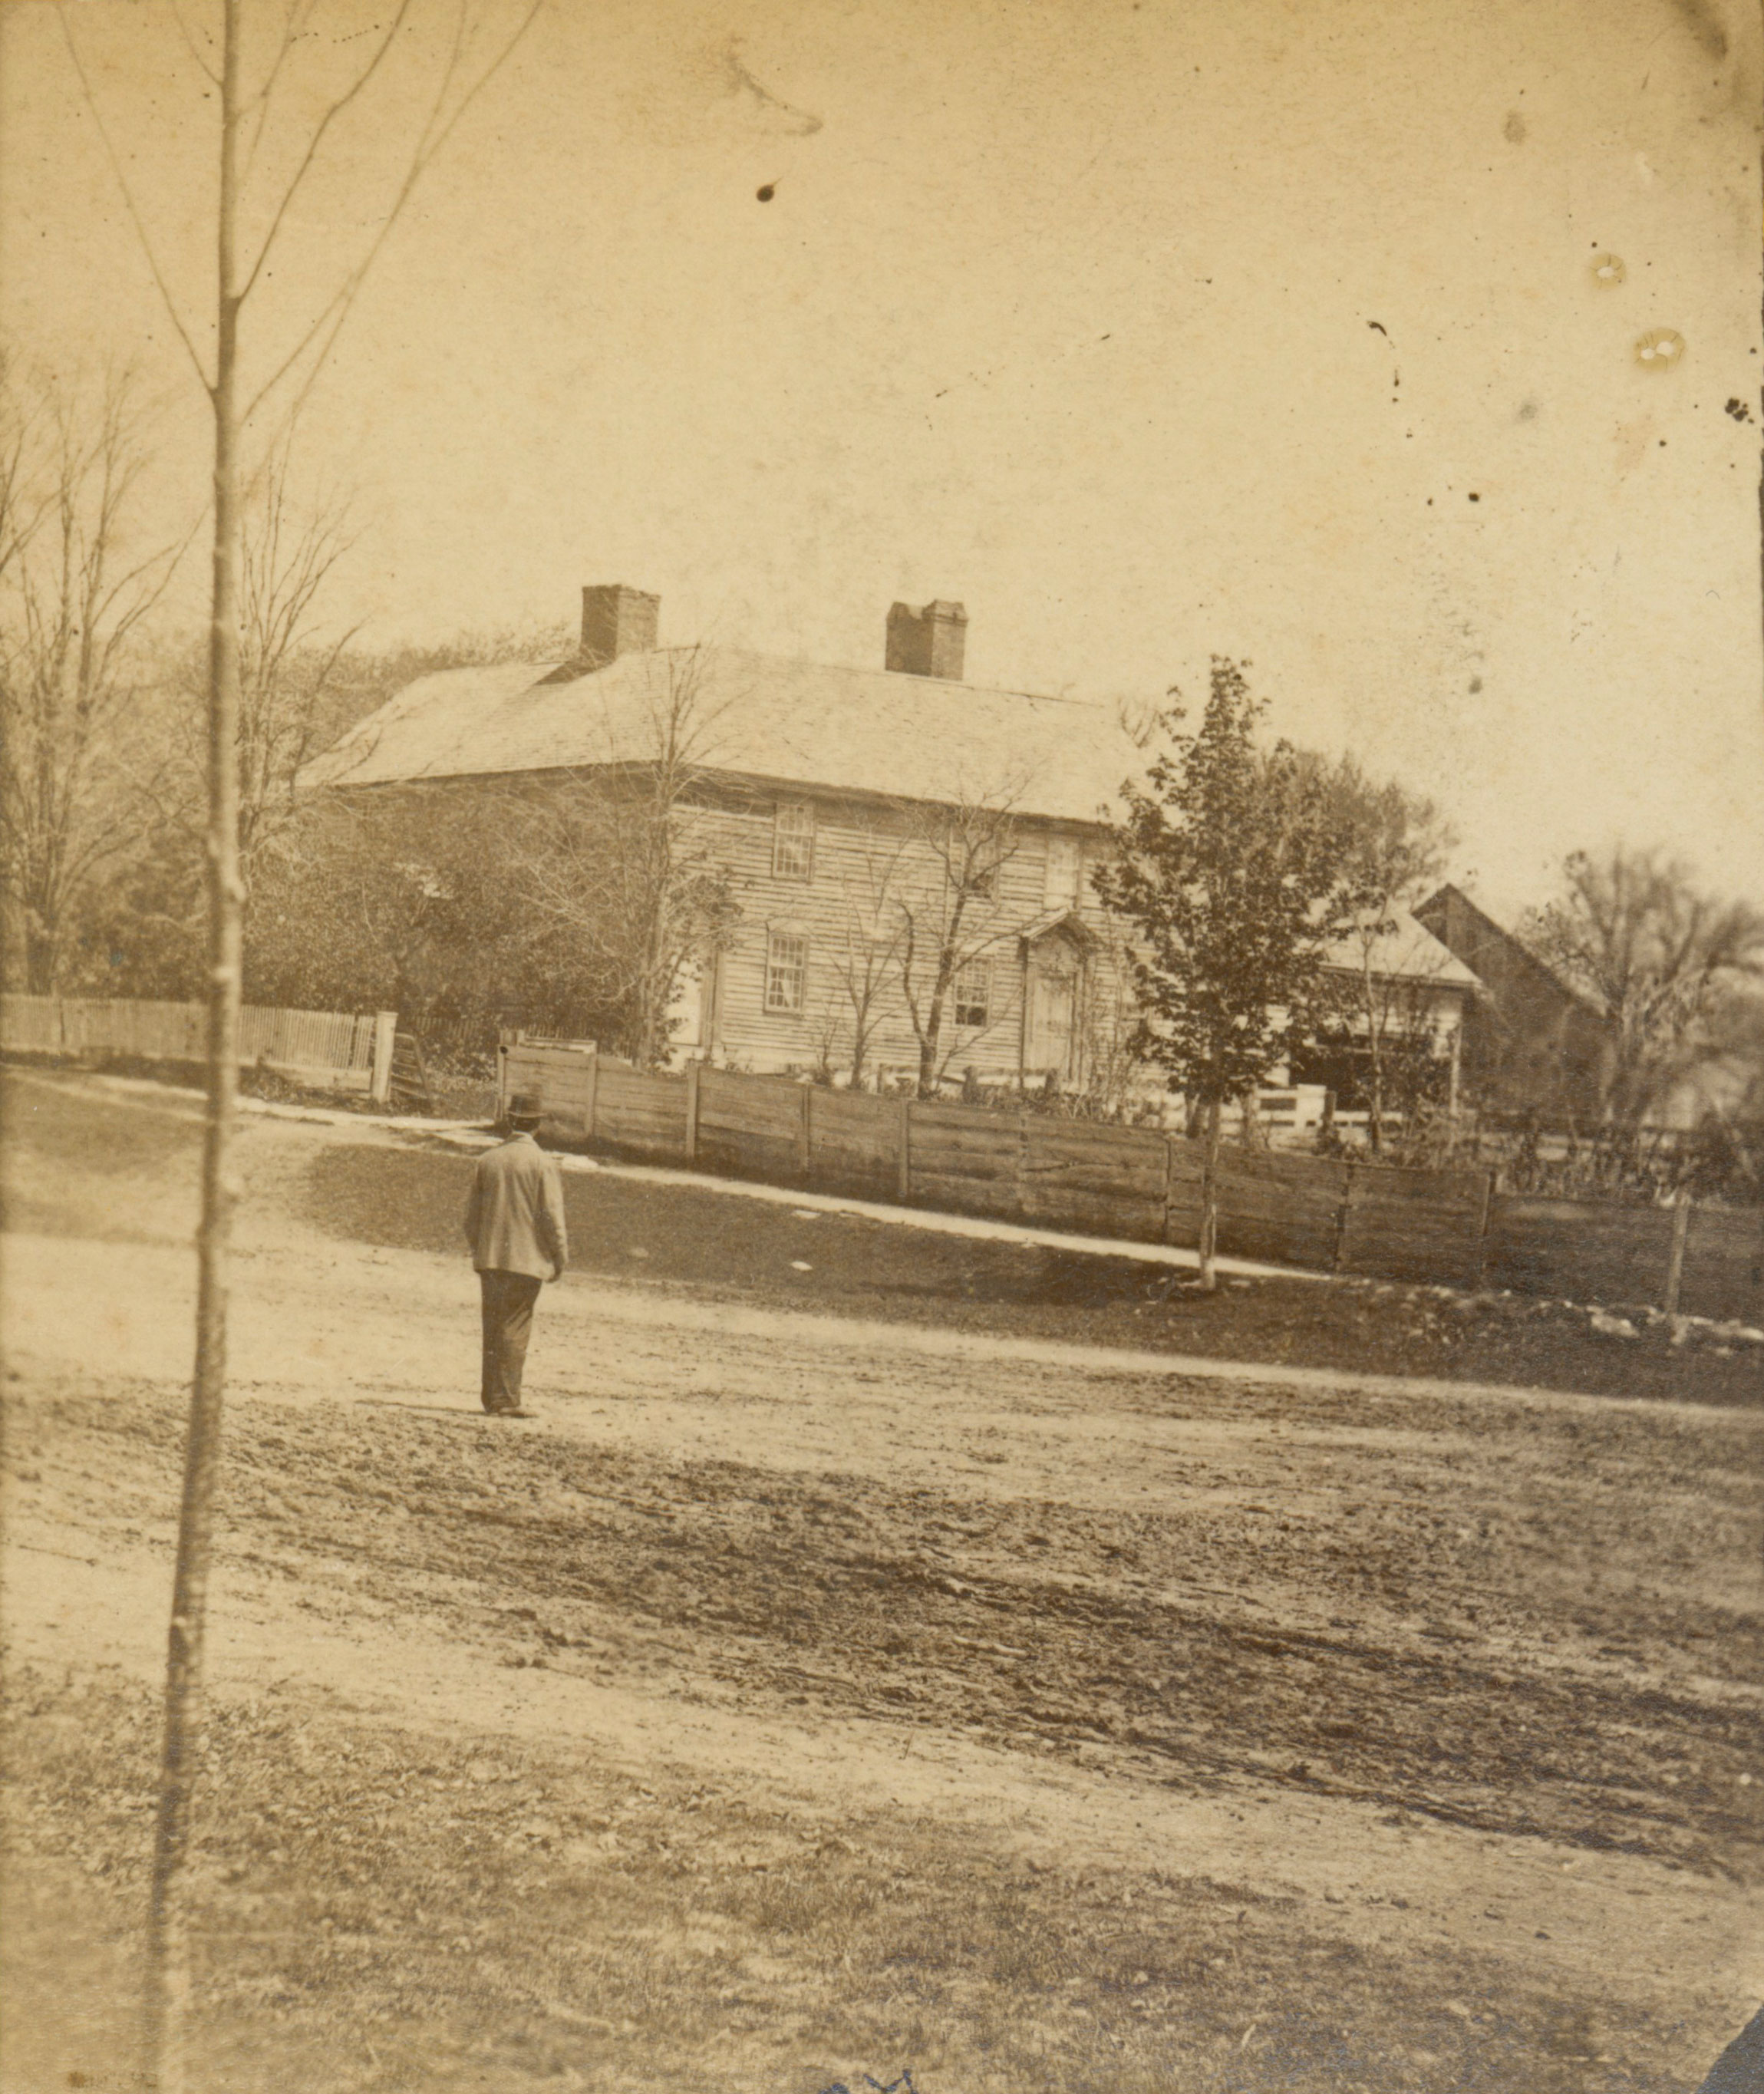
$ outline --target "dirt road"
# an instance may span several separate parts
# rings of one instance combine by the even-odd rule
[[[540,1424],[494,1427],[475,1414],[476,1301],[463,1257],[370,1241],[337,1184],[398,1179],[392,1149],[360,1131],[264,1123],[247,1135],[225,1530],[211,1657],[219,1721],[204,1831],[204,2083],[215,2087],[817,2089],[911,2071],[917,2094],[1026,2088],[1395,2090],[1688,2088],[1759,1997],[1757,1409],[1186,1376],[1141,1354],[780,1311],[702,1283],[571,1279],[545,1296],[530,1371]],[[15,1879],[24,1880],[7,2089],[132,2084],[128,2019],[189,1329],[193,1120],[183,1110],[38,1084],[9,1187],[7,1575]],[[463,1188],[463,1162],[433,1180],[435,1212],[374,1233],[422,1241]]]

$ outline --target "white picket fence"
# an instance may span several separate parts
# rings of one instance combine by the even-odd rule
[[[206,1056],[206,1010],[202,1004],[117,999],[90,999],[7,994],[0,997],[0,1051],[80,1055],[119,1055],[153,1061],[200,1064]],[[349,1014],[248,1006],[241,1011],[239,1057],[242,1067],[262,1067],[308,1087],[363,1093],[380,1101],[388,1096],[397,1014]]]

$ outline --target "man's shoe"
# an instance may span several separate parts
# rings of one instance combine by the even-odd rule
[[[519,1419],[530,1419],[536,1416],[535,1413],[524,1407],[523,1406],[487,1408],[485,1414],[493,1418],[507,1418]]]

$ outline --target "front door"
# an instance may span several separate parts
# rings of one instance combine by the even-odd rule
[[[1074,1079],[1074,1040],[1078,967],[1077,958],[1064,940],[1049,939],[1032,950],[1027,974],[1023,1062],[1025,1080],[1038,1080],[1051,1072],[1062,1086]]]

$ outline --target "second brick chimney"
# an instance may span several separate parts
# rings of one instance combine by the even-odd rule
[[[967,614],[962,603],[936,599],[917,610],[898,602],[891,606],[887,621],[885,665],[887,671],[959,681],[963,675]]]
[[[659,597],[621,584],[599,584],[583,588],[580,661],[590,669],[598,669],[625,653],[654,650],[658,643]]]

